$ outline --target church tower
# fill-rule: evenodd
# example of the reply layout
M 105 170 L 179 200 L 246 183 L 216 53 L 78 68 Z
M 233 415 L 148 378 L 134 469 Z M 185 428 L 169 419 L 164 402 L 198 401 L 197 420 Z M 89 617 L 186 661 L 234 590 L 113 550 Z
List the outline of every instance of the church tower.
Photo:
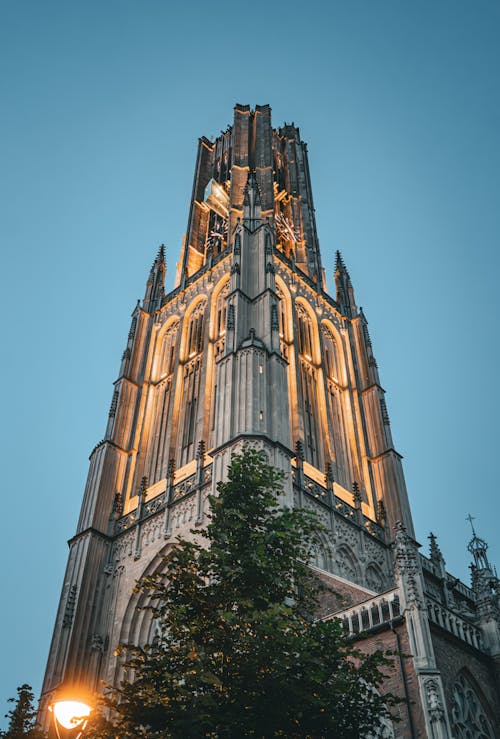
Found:
M 69 556 L 42 693 L 42 712 L 60 685 L 76 684 L 95 691 L 103 681 L 118 684 L 123 670 L 114 650 L 120 642 L 147 642 L 155 628 L 132 586 L 142 575 L 159 571 L 175 538 L 206 522 L 208 495 L 216 492 L 217 481 L 223 479 L 232 454 L 246 444 L 264 450 L 271 464 L 286 472 L 283 504 L 315 509 L 329 532 L 318 536 L 316 567 L 347 592 L 351 586 L 358 602 L 409 587 L 404 562 L 417 556 L 400 456 L 394 448 L 387 408 L 365 316 L 357 305 L 349 271 L 338 251 L 333 275 L 336 296 L 328 294 L 317 234 L 306 144 L 294 124 L 273 129 L 270 106 L 235 105 L 233 124 L 214 141 L 200 138 L 187 229 L 177 267 L 175 288 L 165 295 L 166 256 L 162 245 L 149 272 L 143 301 L 136 306 L 112 396 L 105 436 L 94 448 L 77 531 L 69 543 Z M 400 553 L 399 569 L 393 567 L 393 531 L 399 532 L 395 551 Z M 415 616 L 414 638 L 429 638 Z M 442 685 L 436 677 L 436 694 L 442 701 Z

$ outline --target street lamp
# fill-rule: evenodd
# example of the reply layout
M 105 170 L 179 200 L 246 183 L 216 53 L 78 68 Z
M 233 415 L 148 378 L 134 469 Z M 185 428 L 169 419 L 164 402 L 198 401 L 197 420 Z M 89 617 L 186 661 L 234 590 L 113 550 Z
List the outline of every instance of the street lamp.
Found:
M 92 708 L 86 701 L 77 699 L 72 696 L 67 695 L 56 698 L 50 707 L 53 715 L 55 732 L 58 739 L 79 739 L 87 723 Z

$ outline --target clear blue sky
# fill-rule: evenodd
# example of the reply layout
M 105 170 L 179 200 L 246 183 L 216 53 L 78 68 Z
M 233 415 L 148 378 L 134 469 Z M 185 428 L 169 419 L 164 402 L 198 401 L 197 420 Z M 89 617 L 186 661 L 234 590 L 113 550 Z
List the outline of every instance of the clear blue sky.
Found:
M 468 512 L 475 514 L 478 531 L 489 541 L 492 559 L 500 565 L 498 533 L 497 427 L 500 416 L 498 385 L 500 112 L 500 5 L 494 0 L 294 2 L 220 2 L 3 0 L 0 6 L 0 221 L 2 256 L 2 453 L 3 513 L 1 519 L 2 603 L 0 704 L 25 680 L 40 689 L 67 556 L 66 540 L 74 534 L 91 449 L 102 436 L 132 310 L 159 244 L 166 242 L 170 287 L 187 219 L 197 137 L 215 135 L 231 121 L 234 102 L 272 104 L 274 125 L 294 120 L 308 144 L 319 234 L 331 290 L 335 249 L 341 249 L 368 320 L 387 398 L 396 446 L 402 452 L 418 537 L 426 549 L 429 529 L 437 534 L 450 570 L 468 580 Z

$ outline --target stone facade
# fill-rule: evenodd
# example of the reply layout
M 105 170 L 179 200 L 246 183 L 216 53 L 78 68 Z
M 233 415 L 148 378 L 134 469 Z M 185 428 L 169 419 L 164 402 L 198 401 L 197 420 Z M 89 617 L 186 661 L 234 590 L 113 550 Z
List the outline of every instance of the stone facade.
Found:
M 320 616 L 341 618 L 354 637 L 366 631 L 363 648 L 389 647 L 399 652 L 387 685 L 410 702 L 398 707 L 400 722 L 385 728 L 383 736 L 420 737 L 485 736 L 498 719 L 497 661 L 500 657 L 498 583 L 480 554 L 476 563 L 476 592 L 448 576 L 435 541 L 429 560 L 418 553 L 400 458 L 393 445 L 388 412 L 365 316 L 357 306 L 349 273 L 338 252 L 335 272 L 336 298 L 327 294 L 316 229 L 306 146 L 294 124 L 272 129 L 270 107 L 235 106 L 233 124 L 214 141 L 200 138 L 188 224 L 172 293 L 165 294 L 166 255 L 162 245 L 149 273 L 143 302 L 136 306 L 113 393 L 105 436 L 94 448 L 77 531 L 73 538 L 42 692 L 41 717 L 58 686 L 71 683 L 98 690 L 102 680 L 117 684 L 123 673 L 114 651 L 120 642 L 145 642 L 154 636 L 155 625 L 132 586 L 144 574 L 161 571 L 172 543 L 206 521 L 209 496 L 224 477 L 232 454 L 246 444 L 264 450 L 270 463 L 286 473 L 282 504 L 315 510 L 328 532 L 319 534 L 314 566 L 328 585 Z M 466 734 L 452 728 L 452 707 L 481 683 L 485 733 Z

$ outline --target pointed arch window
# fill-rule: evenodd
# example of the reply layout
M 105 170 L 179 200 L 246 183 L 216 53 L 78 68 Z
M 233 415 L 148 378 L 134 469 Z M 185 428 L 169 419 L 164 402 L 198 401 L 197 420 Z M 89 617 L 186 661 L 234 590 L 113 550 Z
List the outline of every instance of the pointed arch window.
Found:
M 323 341 L 324 361 L 325 372 L 327 377 L 335 382 L 339 383 L 340 372 L 338 347 L 331 330 L 327 326 L 323 325 L 322 328 Z
M 203 318 L 204 320 L 203 310 L 199 307 L 191 317 L 188 329 L 187 348 L 188 346 L 188 358 L 191 358 L 200 353 L 203 347 Z
M 160 366 L 159 376 L 162 377 L 171 375 L 173 372 L 175 361 L 175 354 L 178 332 L 178 321 L 166 331 L 161 345 Z
M 322 329 L 324 368 L 326 383 L 326 393 L 329 418 L 332 435 L 334 461 L 334 479 L 345 487 L 349 487 L 347 438 L 342 405 L 342 391 L 339 384 L 339 379 L 341 375 L 340 354 L 337 342 L 330 328 L 323 324 Z
M 216 363 L 224 354 L 226 339 L 226 330 L 231 329 L 231 314 L 234 320 L 234 306 L 230 307 L 228 323 L 228 297 L 230 289 L 229 279 L 222 287 L 216 296 L 214 310 L 214 333 L 211 334 L 215 337 L 214 354 Z M 210 443 L 213 443 L 216 418 L 217 389 L 217 384 L 214 384 L 211 393 L 210 430 L 211 436 Z
M 297 347 L 299 355 L 299 368 L 304 434 L 304 450 L 306 459 L 316 467 L 320 467 L 320 456 L 319 433 L 320 424 L 317 400 L 317 371 L 312 362 L 313 348 L 313 330 L 311 318 L 304 308 L 298 303 L 297 308 Z
M 166 467 L 168 463 L 167 434 L 171 409 L 171 400 L 179 323 L 175 322 L 168 328 L 163 337 L 159 353 L 158 376 L 159 380 L 154 387 L 153 392 L 152 424 L 147 453 L 146 475 L 152 484 L 166 475 Z
M 452 728 L 453 736 L 459 739 L 496 739 L 492 727 L 481 700 L 466 674 L 460 673 L 456 681 L 453 690 L 451 710 Z
M 217 294 L 214 315 L 214 320 L 215 324 L 214 329 L 216 344 L 216 349 L 215 353 L 217 358 L 223 353 L 225 341 L 225 337 L 227 325 L 227 318 L 228 304 L 227 297 L 229 293 L 230 285 L 228 280 Z
M 280 343 L 280 349 L 282 356 L 286 359 L 288 359 L 288 351 L 286 331 L 286 308 L 284 295 L 280 289 L 276 287 L 276 292 L 278 299 L 278 319 Z
M 183 375 L 183 396 L 180 464 L 183 465 L 195 457 L 197 417 L 200 397 L 203 343 L 204 339 L 204 325 L 205 303 L 200 303 L 190 316 L 186 337 L 186 362 Z
M 298 324 L 298 348 L 299 354 L 303 356 L 307 361 L 311 362 L 312 360 L 313 349 L 312 326 L 310 317 L 302 306 L 297 306 Z

